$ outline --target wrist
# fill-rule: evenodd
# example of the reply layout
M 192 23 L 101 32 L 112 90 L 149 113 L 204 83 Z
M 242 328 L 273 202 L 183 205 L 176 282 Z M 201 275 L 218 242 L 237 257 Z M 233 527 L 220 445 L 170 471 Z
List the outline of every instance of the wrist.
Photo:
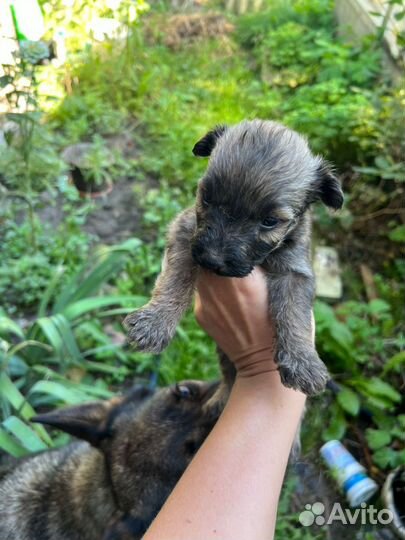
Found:
M 274 351 L 266 347 L 262 349 L 256 349 L 252 351 L 246 351 L 242 354 L 229 356 L 234 364 L 237 371 L 237 375 L 240 377 L 244 377 L 248 378 L 267 373 L 276 372 L 278 371 L 278 367 L 274 359 Z
M 287 405 L 289 409 L 296 409 L 298 412 L 304 408 L 306 399 L 305 394 L 284 386 L 281 381 L 280 375 L 278 370 L 265 372 L 247 377 L 238 372 L 235 379 L 234 388 L 238 395 L 244 395 L 247 399 L 259 402 L 266 403 L 272 407 L 277 407 Z

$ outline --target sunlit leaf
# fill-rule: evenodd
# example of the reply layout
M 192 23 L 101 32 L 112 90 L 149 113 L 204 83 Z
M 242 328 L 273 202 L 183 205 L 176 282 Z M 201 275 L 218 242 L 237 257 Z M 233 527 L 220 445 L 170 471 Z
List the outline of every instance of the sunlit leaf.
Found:
M 337 397 L 338 402 L 343 409 L 345 411 L 351 415 L 355 417 L 358 413 L 360 408 L 360 400 L 357 394 L 353 391 L 348 388 L 344 387 L 338 392 Z
M 45 443 L 37 434 L 32 428 L 27 425 L 21 420 L 14 416 L 9 416 L 2 424 L 5 429 L 10 433 L 15 436 L 18 440 L 23 446 L 25 448 L 31 452 L 37 452 L 42 450 L 46 450 L 48 447 Z

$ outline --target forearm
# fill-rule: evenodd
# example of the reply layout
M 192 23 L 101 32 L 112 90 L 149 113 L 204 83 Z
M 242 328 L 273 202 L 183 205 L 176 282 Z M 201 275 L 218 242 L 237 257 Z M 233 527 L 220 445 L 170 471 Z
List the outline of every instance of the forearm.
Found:
M 179 482 L 144 538 L 148 540 L 207 540 L 212 537 L 224 540 L 269 540 L 273 538 L 278 500 L 291 447 L 302 413 L 305 401 L 304 395 L 282 386 L 278 372 L 270 372 L 254 377 L 237 379 L 226 407 L 217 424 Z

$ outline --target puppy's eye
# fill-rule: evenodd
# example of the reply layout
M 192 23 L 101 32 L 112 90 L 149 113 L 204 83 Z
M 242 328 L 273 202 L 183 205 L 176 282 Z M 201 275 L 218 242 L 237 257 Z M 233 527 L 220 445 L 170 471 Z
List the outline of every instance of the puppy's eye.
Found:
M 194 396 L 191 390 L 188 386 L 187 386 L 183 384 L 177 384 L 175 385 L 175 389 L 174 391 L 177 396 L 184 399 L 189 399 Z
M 201 203 L 203 207 L 208 207 L 212 202 L 211 191 L 205 187 L 203 185 L 200 189 L 200 197 Z
M 261 227 L 265 229 L 271 229 L 273 228 L 281 221 L 276 218 L 270 217 L 269 218 L 265 218 L 261 223 Z
M 203 195 L 202 198 L 202 203 L 203 207 L 207 208 L 210 204 L 210 201 L 208 196 L 207 195 Z

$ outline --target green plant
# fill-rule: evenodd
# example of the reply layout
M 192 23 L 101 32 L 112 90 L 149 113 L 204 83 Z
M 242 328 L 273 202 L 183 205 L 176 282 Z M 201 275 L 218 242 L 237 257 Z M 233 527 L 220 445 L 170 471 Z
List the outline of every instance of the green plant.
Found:
M 55 275 L 63 275 L 64 279 L 69 279 L 85 261 L 88 255 L 91 239 L 89 235 L 82 231 L 82 227 L 88 207 L 75 209 L 74 202 L 66 201 L 63 208 L 65 216 L 57 227 L 44 223 L 38 218 L 34 216 L 32 221 L 24 221 L 18 224 L 15 220 L 15 206 L 12 212 L 6 212 L 2 217 L 2 228 L 0 234 L 3 258 L 0 264 L 0 294 L 2 298 L 2 305 L 10 314 L 21 313 L 33 313 Z M 32 232 L 34 226 L 37 245 L 31 243 Z M 61 281 L 55 292 L 61 287 Z
M 390 156 L 377 156 L 374 160 L 374 166 L 362 167 L 355 167 L 355 170 L 361 173 L 366 174 L 370 176 L 380 178 L 384 180 L 393 180 L 399 182 L 405 182 L 405 165 L 402 163 L 395 163 Z
M 48 129 L 44 127 L 41 121 L 43 116 L 38 110 L 38 96 L 36 76 L 38 63 L 49 56 L 48 47 L 42 42 L 36 42 L 24 41 L 20 46 L 19 52 L 15 54 L 15 63 L 11 65 L 2 65 L 3 75 L 0 79 L 0 85 L 7 100 L 11 111 L 18 111 L 9 113 L 5 116 L 11 125 L 5 132 L 6 146 L 0 154 L 0 198 L 22 199 L 28 207 L 29 217 L 31 225 L 31 242 L 34 247 L 37 243 L 34 210 L 36 193 L 54 184 L 64 169 L 64 164 L 57 154 L 53 138 Z
M 116 166 L 114 154 L 109 149 L 103 139 L 99 135 L 94 135 L 91 144 L 87 145 L 85 149 L 76 164 L 85 179 L 88 183 L 99 187 L 104 185 L 110 183 L 114 175 L 113 171 Z
M 129 358 L 121 351 L 119 346 L 106 337 L 98 326 L 98 321 L 128 312 L 145 301 L 144 296 L 96 295 L 107 281 L 119 271 L 125 258 L 139 247 L 139 241 L 135 239 L 118 246 L 100 251 L 92 268 L 84 267 L 71 278 L 52 302 L 53 293 L 60 276 L 56 275 L 45 292 L 33 322 L 24 329 L 2 312 L 0 316 L 0 408 L 3 418 L 0 430 L 0 448 L 15 456 L 43 449 L 53 444 L 44 431 L 28 424 L 36 409 L 57 403 L 70 404 L 77 403 L 93 398 L 104 398 L 112 396 L 103 378 L 94 378 L 94 372 L 118 381 L 130 373 L 126 364 Z M 99 360 L 111 360 L 106 365 Z
M 75 143 L 90 138 L 93 134 L 105 135 L 117 133 L 122 129 L 122 125 L 126 123 L 126 115 L 125 111 L 112 106 L 96 92 L 84 91 L 78 90 L 73 94 L 68 96 L 59 104 L 58 108 L 49 114 L 55 126 L 62 129 L 67 140 L 71 143 Z
M 381 468 L 393 467 L 402 462 L 405 455 L 405 438 L 398 422 L 403 422 L 402 415 L 396 416 L 395 412 L 400 411 L 402 397 L 398 389 L 398 378 L 401 368 L 405 363 L 405 354 L 402 348 L 404 344 L 400 336 L 396 339 L 390 338 L 395 332 L 396 321 L 392 317 L 390 305 L 379 298 L 368 303 L 351 301 L 341 304 L 335 311 L 325 303 L 317 302 L 315 311 L 317 326 L 317 345 L 335 377 L 342 384 L 335 401 L 328 410 L 329 424 L 323 435 L 325 440 L 343 437 L 351 425 L 355 425 L 362 411 L 367 411 L 372 423 L 366 432 L 366 440 L 369 445 L 374 463 Z
M 10 121 L 5 136 L 8 145 L 3 147 L 0 156 L 0 173 L 2 177 L 1 184 L 11 192 L 10 196 L 14 193 L 21 193 L 32 196 L 47 188 L 54 188 L 58 179 L 66 168 L 58 153 L 58 148 L 61 144 L 60 138 L 49 130 L 41 121 L 41 113 L 30 112 L 25 114 L 8 113 L 7 117 Z
M 2 69 L 4 73 L 0 79 L 0 88 L 4 88 L 4 94 L 11 109 L 16 109 L 26 111 L 37 109 L 38 100 L 36 75 L 37 75 L 38 64 L 43 60 L 49 58 L 49 50 L 46 44 L 41 41 L 30 41 L 26 40 L 20 44 L 19 49 L 14 55 L 14 63 L 10 64 L 2 64 Z

